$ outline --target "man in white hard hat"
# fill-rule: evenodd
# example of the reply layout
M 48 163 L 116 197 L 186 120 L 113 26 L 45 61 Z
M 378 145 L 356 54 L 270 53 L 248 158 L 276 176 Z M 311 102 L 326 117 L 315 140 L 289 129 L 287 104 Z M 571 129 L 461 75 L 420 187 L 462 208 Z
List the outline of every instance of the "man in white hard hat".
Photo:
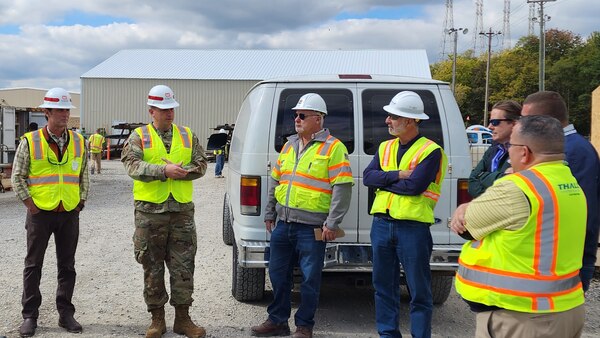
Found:
M 370 235 L 373 252 L 373 285 L 375 289 L 376 325 L 380 337 L 401 337 L 399 325 L 400 307 L 400 264 L 403 269 L 411 298 L 410 311 L 411 333 L 413 337 L 431 337 L 432 303 L 430 261 L 433 243 L 429 228 L 434 222 L 434 209 L 440 195 L 442 182 L 447 168 L 447 158 L 440 146 L 419 133 L 419 122 L 430 118 L 424 112 L 424 105 L 419 95 L 411 91 L 402 91 L 393 97 L 389 105 L 382 107 L 389 114 L 385 121 L 393 139 L 382 142 L 372 161 L 364 171 L 363 180 L 365 185 L 375 190 L 375 198 L 370 213 L 374 216 Z
M 82 331 L 82 327 L 74 318 L 75 309 L 72 300 L 76 278 L 75 257 L 79 233 L 79 212 L 83 209 L 88 193 L 89 181 L 87 169 L 87 157 L 84 136 L 67 129 L 71 108 L 76 108 L 72 105 L 70 94 L 63 88 L 52 88 L 45 94 L 42 105 L 48 125 L 40 129 L 26 133 L 22 138 L 16 152 L 12 176 L 12 186 L 19 199 L 22 200 L 27 209 L 26 225 L 27 239 L 27 251 L 23 276 L 22 315 L 24 320 L 19 330 L 21 337 L 29 337 L 35 334 L 42 297 L 39 289 L 45 252 L 51 235 L 54 235 L 57 259 L 57 281 L 56 305 L 59 315 L 58 324 L 69 332 L 78 333 Z
M 133 191 L 135 210 L 135 232 L 133 237 L 135 258 L 144 268 L 144 297 L 147 309 L 152 314 L 152 322 L 146 333 L 146 338 L 159 338 L 166 332 L 165 312 L 164 306 L 169 300 L 164 281 L 165 263 L 169 270 L 171 291 L 170 296 L 170 304 L 175 307 L 175 318 L 173 332 L 194 338 L 205 337 L 205 329 L 194 324 L 189 315 L 189 308 L 193 301 L 195 258 L 197 248 L 196 229 L 194 219 L 193 187 L 192 180 L 200 178 L 205 174 L 207 163 L 204 151 L 196 135 L 187 127 L 174 124 L 174 108 L 179 106 L 171 89 L 163 85 L 156 85 L 149 91 L 147 102 L 152 123 L 134 130 L 123 147 L 122 161 L 129 176 L 134 179 Z
M 302 95 L 295 107 L 295 129 L 297 134 L 290 136 L 281 151 L 277 162 L 273 168 L 270 182 L 268 202 L 265 208 L 265 221 L 266 229 L 271 235 L 270 244 L 269 275 L 273 289 L 274 298 L 267 310 L 269 316 L 263 324 L 251 327 L 252 335 L 260 337 L 290 335 L 290 330 L 288 324 L 291 308 L 290 296 L 293 283 L 291 271 L 297 259 L 303 277 L 300 288 L 300 303 L 294 317 L 296 328 L 293 338 L 311 338 L 315 322 L 314 317 L 318 304 L 326 242 L 335 240 L 339 231 L 339 226 L 350 205 L 353 180 L 346 147 L 341 141 L 331 135 L 327 129 L 323 129 L 323 122 L 327 112 L 326 104 L 322 97 L 314 93 Z M 322 231 L 322 240 L 315 237 L 315 230 Z

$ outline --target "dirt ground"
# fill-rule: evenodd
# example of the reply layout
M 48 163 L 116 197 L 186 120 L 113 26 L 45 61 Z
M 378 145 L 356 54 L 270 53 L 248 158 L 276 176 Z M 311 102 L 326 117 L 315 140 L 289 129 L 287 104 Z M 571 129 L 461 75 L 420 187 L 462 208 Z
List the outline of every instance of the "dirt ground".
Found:
M 81 213 L 79 245 L 76 258 L 77 280 L 74 298 L 76 317 L 83 326 L 83 333 L 75 337 L 143 337 L 150 320 L 142 296 L 142 268 L 134 259 L 132 246 L 133 222 L 132 180 L 126 175 L 120 161 L 104 161 L 102 175 L 91 175 L 91 190 L 85 210 Z M 225 180 L 214 178 L 214 164 L 210 164 L 206 177 L 195 181 L 196 223 L 198 235 L 198 250 L 196 261 L 194 304 L 191 310 L 192 318 L 207 329 L 208 337 L 250 337 L 249 327 L 266 319 L 266 308 L 271 298 L 269 291 L 263 302 L 239 303 L 231 297 L 231 247 L 223 244 L 221 229 L 222 205 Z M 374 321 L 373 291 L 368 281 L 347 276 L 333 274 L 324 277 L 319 309 L 316 315 L 315 337 L 377 337 Z M 21 318 L 22 269 L 25 250 L 25 208 L 12 191 L 0 195 L 0 336 L 17 337 Z M 433 337 L 468 337 L 474 334 L 474 316 L 454 291 L 445 304 L 435 307 L 433 315 Z M 46 256 L 41 285 L 43 298 L 36 337 L 64 337 L 73 336 L 57 326 L 58 317 L 53 303 L 56 284 L 55 248 L 51 239 Z M 584 337 L 600 337 L 600 282 L 596 279 L 586 297 L 586 319 Z M 403 334 L 409 336 L 408 304 L 404 303 L 400 320 Z M 169 306 L 167 310 L 167 333 L 163 337 L 179 337 L 171 331 L 175 311 Z M 296 293 L 293 301 L 299 300 Z M 289 323 L 293 330 L 293 319 Z

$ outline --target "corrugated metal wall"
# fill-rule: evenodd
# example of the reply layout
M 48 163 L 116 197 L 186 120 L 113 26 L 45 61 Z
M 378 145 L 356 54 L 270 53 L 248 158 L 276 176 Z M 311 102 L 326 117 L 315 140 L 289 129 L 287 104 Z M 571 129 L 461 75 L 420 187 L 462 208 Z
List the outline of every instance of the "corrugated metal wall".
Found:
M 204 148 L 209 135 L 215 132 L 213 129 L 217 124 L 234 123 L 243 99 L 248 90 L 259 81 L 205 80 L 171 80 L 82 78 L 81 105 L 81 124 L 88 133 L 100 127 L 104 127 L 108 131 L 114 121 L 124 121 L 130 123 L 147 123 L 151 121 L 146 102 L 148 92 L 154 85 L 163 84 L 172 88 L 176 99 L 181 105 L 175 109 L 175 123 L 188 126 L 197 134 Z

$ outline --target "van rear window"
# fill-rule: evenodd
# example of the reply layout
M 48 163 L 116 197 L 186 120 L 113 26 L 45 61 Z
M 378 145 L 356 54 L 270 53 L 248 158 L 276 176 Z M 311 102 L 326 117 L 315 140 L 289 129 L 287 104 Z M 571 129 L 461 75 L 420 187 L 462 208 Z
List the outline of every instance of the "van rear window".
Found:
M 279 100 L 277 116 L 277 124 L 275 132 L 275 150 L 279 153 L 290 135 L 296 134 L 294 123 L 294 112 L 291 108 L 295 107 L 301 96 L 308 93 L 317 93 L 325 100 L 328 113 L 324 121 L 324 128 L 328 128 L 331 134 L 342 141 L 351 155 L 354 151 L 355 138 L 354 131 L 354 122 L 353 99 L 351 91 L 344 89 L 324 89 L 308 88 L 296 89 L 282 90 Z
M 364 137 L 363 145 L 365 153 L 371 155 L 375 154 L 380 143 L 394 137 L 389 134 L 385 121 L 388 114 L 382 107 L 388 105 L 391 100 L 396 94 L 405 89 L 367 89 L 362 92 L 363 133 Z M 425 90 L 412 90 L 420 96 L 424 103 L 424 107 L 425 113 L 429 116 L 429 120 L 422 121 L 419 126 L 419 130 L 422 135 L 434 141 L 443 148 L 443 136 L 437 103 L 432 92 Z

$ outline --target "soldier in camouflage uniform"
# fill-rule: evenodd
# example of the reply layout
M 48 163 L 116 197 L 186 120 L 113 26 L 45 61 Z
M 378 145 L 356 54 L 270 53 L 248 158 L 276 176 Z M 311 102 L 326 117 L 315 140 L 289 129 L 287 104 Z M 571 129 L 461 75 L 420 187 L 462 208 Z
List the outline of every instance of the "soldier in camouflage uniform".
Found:
M 134 179 L 135 231 L 133 238 L 134 243 L 135 259 L 144 267 L 144 297 L 148 310 L 152 315 L 152 323 L 146 333 L 146 337 L 161 337 L 166 331 L 164 306 L 169 299 L 165 286 L 164 275 L 166 264 L 170 274 L 171 293 L 170 304 L 175 307 L 176 313 L 173 332 L 191 337 L 205 337 L 205 329 L 197 326 L 189 318 L 189 307 L 192 301 L 195 254 L 197 249 L 197 238 L 194 220 L 194 205 L 192 199 L 193 186 L 191 181 L 204 176 L 207 166 L 207 162 L 204 151 L 197 138 L 189 128 L 173 124 L 174 108 L 180 106 L 175 100 L 172 90 L 168 86 L 159 85 L 151 88 L 148 98 L 149 112 L 152 118 L 152 123 L 136 129 L 125 143 L 122 154 L 122 161 L 129 176 Z

